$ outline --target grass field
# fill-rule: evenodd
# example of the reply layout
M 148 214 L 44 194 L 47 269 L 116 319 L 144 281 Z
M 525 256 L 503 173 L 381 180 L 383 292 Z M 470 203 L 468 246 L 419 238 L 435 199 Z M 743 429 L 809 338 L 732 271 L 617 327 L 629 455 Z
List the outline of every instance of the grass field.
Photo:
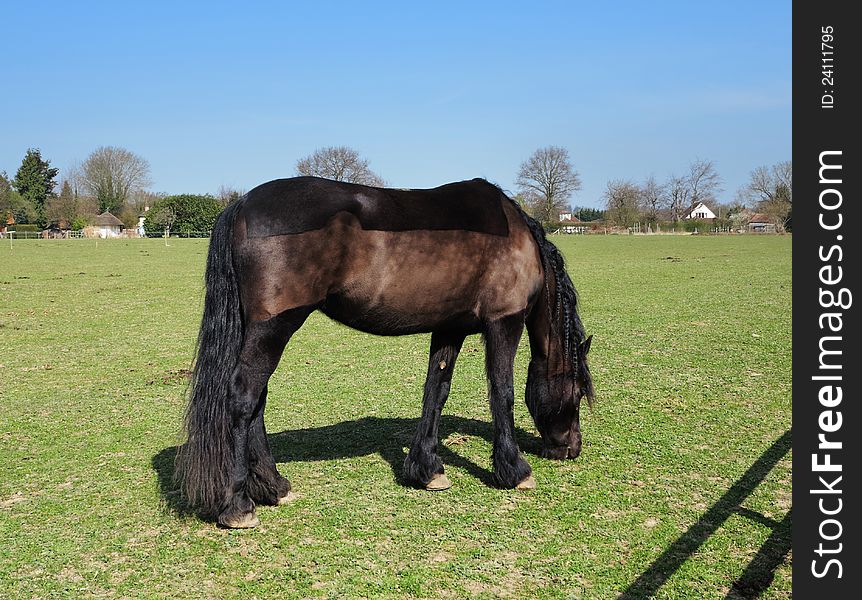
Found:
M 22 241 L 0 247 L 0 598 L 103 596 L 144 597 L 370 597 L 709 598 L 742 597 L 767 585 L 763 598 L 790 597 L 789 516 L 791 505 L 791 237 L 663 237 L 575 236 L 557 239 L 582 298 L 582 318 L 594 338 L 590 355 L 598 399 L 595 410 L 583 412 L 584 450 L 577 461 L 557 462 L 536 457 L 538 442 L 522 397 L 529 349 L 523 342 L 516 369 L 516 425 L 539 487 L 533 492 L 501 491 L 490 486 L 490 428 L 480 338 L 467 338 L 442 424 L 442 456 L 454 488 L 437 494 L 403 487 L 395 480 L 419 414 L 428 336 L 376 339 L 314 315 L 294 338 L 270 385 L 267 426 L 280 471 L 290 478 L 299 497 L 286 507 L 258 509 L 261 525 L 255 530 L 224 530 L 184 514 L 170 480 L 186 384 L 201 308 L 206 240 L 129 240 Z

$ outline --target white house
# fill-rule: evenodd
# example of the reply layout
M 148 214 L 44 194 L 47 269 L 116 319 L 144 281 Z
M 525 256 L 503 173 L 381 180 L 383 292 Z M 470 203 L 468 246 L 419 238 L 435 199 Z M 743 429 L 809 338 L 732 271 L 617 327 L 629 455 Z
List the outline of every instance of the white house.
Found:
M 587 228 L 579 218 L 570 212 L 561 212 L 559 217 L 560 225 L 560 230 L 565 233 L 584 233 Z
M 96 230 L 98 236 L 102 238 L 116 237 L 120 236 L 123 226 L 123 222 L 115 216 L 106 210 L 105 212 L 97 216 L 94 223 Z
M 712 220 L 716 218 L 716 216 L 711 210 L 711 209 L 702 202 L 699 202 L 691 208 L 684 217 L 686 219 L 691 219 Z

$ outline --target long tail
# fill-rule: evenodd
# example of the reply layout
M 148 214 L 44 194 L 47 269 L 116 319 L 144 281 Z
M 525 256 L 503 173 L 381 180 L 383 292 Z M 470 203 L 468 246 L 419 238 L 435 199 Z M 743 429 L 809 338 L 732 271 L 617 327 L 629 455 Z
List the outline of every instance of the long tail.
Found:
M 187 502 L 206 515 L 215 515 L 220 511 L 226 499 L 233 463 L 233 442 L 230 428 L 229 399 L 231 380 L 237 366 L 243 340 L 243 325 L 238 284 L 233 262 L 232 247 L 234 222 L 238 208 L 243 203 L 241 198 L 225 209 L 214 226 L 210 240 L 205 279 L 206 291 L 203 316 L 197 342 L 196 356 L 191 385 L 191 394 L 184 421 L 184 429 L 188 440 L 179 449 L 176 462 L 175 477 Z

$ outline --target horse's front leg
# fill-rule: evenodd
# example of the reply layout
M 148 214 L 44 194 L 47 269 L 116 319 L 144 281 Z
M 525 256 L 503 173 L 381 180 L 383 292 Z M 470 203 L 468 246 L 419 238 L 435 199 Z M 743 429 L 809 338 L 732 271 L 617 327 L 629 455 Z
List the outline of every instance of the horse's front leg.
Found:
M 422 416 L 404 464 L 404 479 L 411 484 L 431 490 L 445 490 L 452 485 L 445 475 L 442 461 L 437 453 L 440 417 L 449 393 L 454 366 L 464 340 L 465 335 L 458 333 L 445 333 L 433 332 L 431 338 L 428 371 L 424 388 Z
M 513 373 L 515 356 L 524 325 L 523 315 L 513 315 L 487 324 L 485 331 L 486 359 L 486 370 L 489 383 L 489 399 L 494 428 L 492 460 L 495 481 L 502 488 L 530 489 L 536 486 L 532 475 L 531 468 L 521 454 L 515 437 L 514 418 L 513 413 L 514 399 Z

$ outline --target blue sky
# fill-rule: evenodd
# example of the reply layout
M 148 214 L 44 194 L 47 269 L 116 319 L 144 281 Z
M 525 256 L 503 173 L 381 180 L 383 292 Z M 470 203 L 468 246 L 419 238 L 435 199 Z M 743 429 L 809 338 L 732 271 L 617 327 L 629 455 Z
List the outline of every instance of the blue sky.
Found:
M 321 146 L 348 145 L 358 150 L 391 186 L 428 187 L 481 175 L 514 192 L 518 166 L 537 148 L 553 144 L 567 148 L 584 185 L 570 200 L 573 205 L 598 206 L 608 179 L 667 178 L 698 158 L 713 160 L 726 182 L 722 200 L 730 200 L 754 168 L 791 159 L 791 2 L 678 2 L 386 3 L 188 3 L 176 1 L 129 3 L 7 3 L 3 9 L 0 54 L 3 83 L 0 99 L 0 169 L 13 175 L 28 147 L 37 147 L 61 171 L 102 144 L 126 147 L 150 161 L 154 192 L 214 194 L 221 184 L 247 189 L 268 180 L 293 175 L 296 161 Z

